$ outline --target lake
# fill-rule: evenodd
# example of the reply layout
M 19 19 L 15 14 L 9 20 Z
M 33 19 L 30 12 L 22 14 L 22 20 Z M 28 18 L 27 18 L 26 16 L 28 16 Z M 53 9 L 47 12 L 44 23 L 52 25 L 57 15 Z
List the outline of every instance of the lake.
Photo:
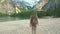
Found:
M 15 17 L 0 17 L 0 22 L 9 21 L 17 20 L 21 20 L 21 18 Z

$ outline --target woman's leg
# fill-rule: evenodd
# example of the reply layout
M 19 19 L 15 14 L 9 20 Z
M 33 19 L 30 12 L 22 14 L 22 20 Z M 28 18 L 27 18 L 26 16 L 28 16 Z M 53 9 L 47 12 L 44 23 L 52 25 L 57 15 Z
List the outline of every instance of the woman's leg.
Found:
M 34 34 L 34 30 L 32 25 L 32 34 Z
M 34 34 L 36 34 L 36 27 L 34 27 Z
M 36 34 L 36 27 L 34 26 L 32 26 L 32 34 Z

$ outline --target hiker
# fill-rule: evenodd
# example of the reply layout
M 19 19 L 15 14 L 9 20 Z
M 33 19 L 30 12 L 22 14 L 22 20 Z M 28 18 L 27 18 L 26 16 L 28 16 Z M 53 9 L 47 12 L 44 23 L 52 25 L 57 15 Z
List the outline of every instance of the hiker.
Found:
M 38 21 L 37 17 L 38 19 L 36 11 L 33 11 L 32 15 L 30 17 L 30 25 L 32 29 L 32 34 L 36 34 L 36 29 L 38 22 Z

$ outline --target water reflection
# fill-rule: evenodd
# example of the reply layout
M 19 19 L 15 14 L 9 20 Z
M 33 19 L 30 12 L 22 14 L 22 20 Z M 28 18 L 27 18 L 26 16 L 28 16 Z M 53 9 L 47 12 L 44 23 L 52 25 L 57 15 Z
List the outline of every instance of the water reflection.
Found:
M 22 18 L 14 17 L 0 17 L 0 22 L 8 21 L 19 20 Z

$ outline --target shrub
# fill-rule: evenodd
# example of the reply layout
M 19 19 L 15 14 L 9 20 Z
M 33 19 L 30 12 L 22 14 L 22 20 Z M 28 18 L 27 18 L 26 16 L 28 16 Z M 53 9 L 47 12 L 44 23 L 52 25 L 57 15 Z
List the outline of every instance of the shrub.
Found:
M 0 17 L 10 16 L 8 14 L 0 13 Z
M 56 17 L 60 17 L 60 3 L 57 7 L 56 5 L 54 11 L 53 16 Z
M 12 14 L 11 17 L 18 17 L 25 18 L 29 18 L 32 13 L 32 9 L 31 11 L 27 11 L 23 12 L 17 14 L 17 13 Z M 38 17 L 42 17 L 45 16 L 46 12 L 44 11 L 37 11 L 37 13 Z

